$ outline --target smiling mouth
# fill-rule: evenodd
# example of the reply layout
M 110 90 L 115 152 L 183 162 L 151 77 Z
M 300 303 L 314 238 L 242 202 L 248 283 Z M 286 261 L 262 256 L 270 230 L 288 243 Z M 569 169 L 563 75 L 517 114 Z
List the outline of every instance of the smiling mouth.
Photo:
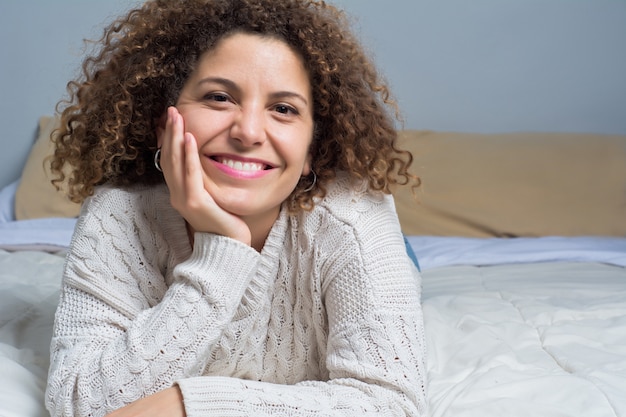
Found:
M 224 165 L 234 170 L 246 172 L 255 172 L 267 170 L 271 169 L 272 167 L 266 164 L 261 163 L 257 162 L 243 161 L 235 160 L 223 157 L 213 157 L 212 159 L 219 163 Z

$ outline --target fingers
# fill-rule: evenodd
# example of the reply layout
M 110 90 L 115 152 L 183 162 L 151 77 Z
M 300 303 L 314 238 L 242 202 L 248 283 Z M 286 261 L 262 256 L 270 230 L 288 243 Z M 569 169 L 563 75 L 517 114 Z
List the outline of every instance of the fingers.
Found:
M 174 106 L 167 109 L 167 120 L 165 126 L 165 130 L 162 137 L 161 154 L 161 165 L 163 169 L 166 180 L 169 185 L 169 179 L 176 179 L 180 180 L 182 174 L 183 164 L 180 163 L 184 154 L 184 125 L 182 117 Z
M 204 177 L 196 141 L 192 134 L 184 131 L 184 121 L 182 116 L 175 107 L 169 107 L 167 113 L 167 120 L 162 138 L 161 155 L 161 166 L 170 194 L 170 200 L 173 207 L 192 225 L 197 224 L 199 219 L 205 216 L 207 212 L 215 208 L 215 203 L 204 187 Z
M 184 121 L 182 116 L 175 107 L 169 107 L 167 113 L 167 117 L 161 150 L 161 165 L 166 182 L 170 191 L 170 196 L 174 207 L 178 208 L 192 196 L 198 196 L 201 190 L 198 189 L 198 184 L 202 184 L 202 174 L 197 149 L 196 141 L 190 133 L 184 134 Z
M 183 182 L 185 187 L 186 194 L 190 200 L 194 200 L 204 198 L 205 191 L 203 183 L 203 173 L 198 151 L 196 141 L 192 134 L 187 132 L 183 136 L 184 164 Z
M 160 163 L 166 183 L 170 192 L 170 199 L 173 207 L 178 208 L 183 202 L 187 200 L 186 167 L 186 156 L 184 138 L 184 124 L 183 119 L 175 107 L 168 107 L 165 126 L 160 138 L 161 146 L 161 154 Z

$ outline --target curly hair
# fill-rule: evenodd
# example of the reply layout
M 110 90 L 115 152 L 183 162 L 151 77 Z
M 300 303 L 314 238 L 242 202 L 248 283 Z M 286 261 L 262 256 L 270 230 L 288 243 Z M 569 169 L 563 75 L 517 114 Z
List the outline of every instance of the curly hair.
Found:
M 305 0 L 151 0 L 108 25 L 100 41 L 100 49 L 83 61 L 81 78 L 68 83 L 69 98 L 59 103 L 61 126 L 55 137 L 56 150 L 50 164 L 56 186 L 68 177 L 68 196 L 77 203 L 92 195 L 97 185 L 127 186 L 134 183 L 155 184 L 165 181 L 153 165 L 153 158 L 157 145 L 156 130 L 159 119 L 170 105 L 174 105 L 184 84 L 194 69 L 201 55 L 225 36 L 234 32 L 245 32 L 281 39 L 300 54 L 309 73 L 314 103 L 314 139 L 310 150 L 313 170 L 318 180 L 312 188 L 302 180 L 289 198 L 290 208 L 312 208 L 314 196 L 325 196 L 327 183 L 334 179 L 338 171 L 348 172 L 354 179 L 365 180 L 371 189 L 389 193 L 395 184 L 419 183 L 419 179 L 408 171 L 413 159 L 412 154 L 397 147 L 394 123 L 399 118 L 397 106 L 390 97 L 390 92 L 354 35 L 346 29 L 349 25 L 343 13 L 322 1 Z

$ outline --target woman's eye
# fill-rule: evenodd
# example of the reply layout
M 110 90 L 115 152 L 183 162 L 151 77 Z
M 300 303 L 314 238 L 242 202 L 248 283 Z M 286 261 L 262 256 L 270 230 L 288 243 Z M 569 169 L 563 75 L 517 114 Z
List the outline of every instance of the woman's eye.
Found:
M 223 94 L 215 93 L 210 93 L 212 94 L 207 94 L 205 97 L 206 100 L 209 100 L 219 102 L 225 102 L 229 101 L 229 97 L 227 95 Z
M 290 106 L 286 105 L 278 105 L 274 107 L 276 108 L 275 109 L 278 113 L 285 114 L 293 114 L 297 115 L 298 113 L 298 111 L 294 108 Z

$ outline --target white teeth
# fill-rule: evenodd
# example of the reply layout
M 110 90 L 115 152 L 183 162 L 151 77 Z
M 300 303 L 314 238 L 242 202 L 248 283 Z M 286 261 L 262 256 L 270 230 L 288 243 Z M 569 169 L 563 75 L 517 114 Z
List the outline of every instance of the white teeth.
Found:
M 219 162 L 233 169 L 240 171 L 260 171 L 264 169 L 264 165 L 259 163 L 255 163 L 249 162 L 242 163 L 241 161 L 236 161 L 228 159 L 223 159 Z

